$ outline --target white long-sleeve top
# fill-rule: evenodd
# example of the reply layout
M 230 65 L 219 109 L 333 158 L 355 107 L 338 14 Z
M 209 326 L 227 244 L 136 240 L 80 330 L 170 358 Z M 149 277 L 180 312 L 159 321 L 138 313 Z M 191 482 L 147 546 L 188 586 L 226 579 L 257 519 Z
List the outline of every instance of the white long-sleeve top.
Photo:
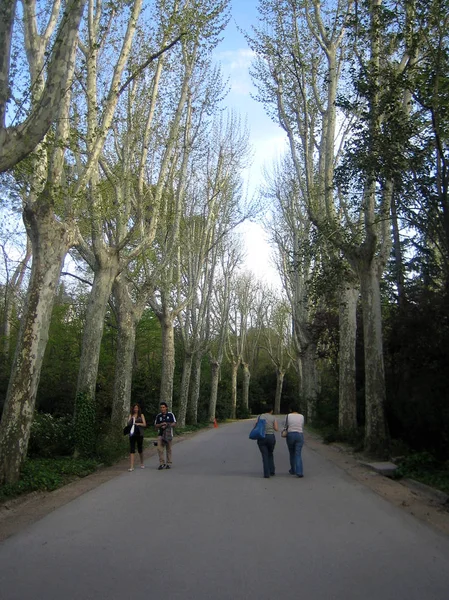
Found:
M 299 433 L 303 433 L 304 429 L 304 415 L 297 413 L 290 413 L 286 418 L 284 427 L 288 427 L 288 433 L 298 432 Z

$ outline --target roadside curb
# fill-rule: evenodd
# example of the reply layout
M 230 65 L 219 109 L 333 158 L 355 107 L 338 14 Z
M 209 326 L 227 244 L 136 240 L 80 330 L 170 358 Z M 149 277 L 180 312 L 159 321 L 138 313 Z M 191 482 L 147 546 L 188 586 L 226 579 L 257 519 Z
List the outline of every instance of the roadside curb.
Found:
M 360 453 L 356 452 L 349 446 L 338 442 L 326 444 L 318 433 L 306 431 L 306 435 L 317 442 L 348 456 L 355 460 L 358 465 L 368 469 L 381 476 L 401 484 L 409 489 L 414 493 L 418 492 L 437 504 L 444 510 L 449 510 L 449 495 L 442 491 L 410 478 L 395 478 L 394 474 L 399 466 L 390 461 L 381 461 L 377 462 L 371 461 Z
M 408 478 L 404 478 L 399 481 L 411 489 L 423 493 L 433 500 L 444 506 L 447 506 L 449 509 L 449 495 L 442 491 L 415 480 Z

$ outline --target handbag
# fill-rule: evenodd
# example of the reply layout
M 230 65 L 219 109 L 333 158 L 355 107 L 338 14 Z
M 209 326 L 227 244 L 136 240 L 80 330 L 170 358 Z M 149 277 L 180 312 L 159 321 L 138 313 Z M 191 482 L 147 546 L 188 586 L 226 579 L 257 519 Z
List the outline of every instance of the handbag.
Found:
M 288 433 L 288 414 L 286 418 L 285 426 L 282 431 L 281 433 L 281 437 L 284 438 L 286 438 Z
M 265 438 L 266 421 L 265 419 L 261 419 L 259 414 L 259 416 L 255 425 L 251 431 L 249 435 L 249 439 L 254 440 L 260 440 Z
M 129 435 L 129 434 L 131 430 L 132 425 L 131 424 L 127 424 L 124 428 L 123 430 L 123 434 L 125 435 Z
M 173 437 L 172 428 L 169 426 L 168 426 L 163 430 L 162 435 L 162 440 L 166 441 L 164 442 L 168 442 L 172 441 Z

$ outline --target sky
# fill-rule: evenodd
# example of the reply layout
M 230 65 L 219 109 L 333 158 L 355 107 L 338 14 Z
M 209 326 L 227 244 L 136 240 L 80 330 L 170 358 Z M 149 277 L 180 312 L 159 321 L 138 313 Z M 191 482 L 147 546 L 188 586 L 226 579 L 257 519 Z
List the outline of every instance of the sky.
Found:
M 270 165 L 281 155 L 286 147 L 285 133 L 266 115 L 263 106 L 251 97 L 255 92 L 249 73 L 253 55 L 240 29 L 250 32 L 251 26 L 257 23 L 257 0 L 232 0 L 232 17 L 224 33 L 223 40 L 215 51 L 215 60 L 220 63 L 224 78 L 229 78 L 230 91 L 224 102 L 227 107 L 239 113 L 243 122 L 246 118 L 250 133 L 250 142 L 252 146 L 253 158 L 251 167 L 247 169 L 244 175 L 249 195 L 256 193 L 259 185 L 263 183 L 263 168 L 270 169 Z M 254 272 L 257 277 L 270 285 L 278 286 L 280 281 L 276 271 L 271 265 L 271 250 L 266 240 L 266 234 L 258 223 L 246 223 L 241 228 L 246 248 L 246 268 Z

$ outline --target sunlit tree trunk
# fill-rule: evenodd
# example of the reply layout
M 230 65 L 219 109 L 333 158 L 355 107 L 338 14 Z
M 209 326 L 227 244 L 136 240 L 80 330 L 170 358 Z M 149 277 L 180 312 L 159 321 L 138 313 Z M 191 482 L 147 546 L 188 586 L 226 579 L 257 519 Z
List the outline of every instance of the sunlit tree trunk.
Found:
M 338 423 L 339 431 L 344 434 L 352 434 L 357 428 L 356 378 L 355 364 L 357 323 L 357 303 L 359 295 L 359 287 L 347 281 L 343 285 L 340 294 L 339 317 L 339 414 Z
M 230 419 L 236 419 L 237 395 L 237 378 L 240 361 L 231 362 L 231 412 Z
M 190 382 L 192 369 L 193 355 L 189 352 L 185 352 L 183 364 L 183 370 L 181 384 L 181 389 L 180 404 L 177 418 L 179 423 L 184 426 L 186 422 L 187 410 L 189 394 Z
M 283 384 L 285 372 L 277 367 L 276 372 L 276 387 L 274 407 L 274 414 L 280 414 L 281 410 L 281 401 Z
M 51 206 L 32 206 L 27 208 L 24 213 L 33 251 L 33 257 L 30 280 L 7 393 L 0 425 L 0 482 L 13 483 L 18 480 L 20 467 L 26 455 L 33 416 L 37 391 L 47 340 L 54 299 L 64 259 L 71 244 L 70 230 L 62 223 L 55 221 Z
M 202 355 L 200 351 L 195 353 L 195 354 L 193 359 L 190 398 L 188 409 L 188 422 L 195 425 L 198 421 L 198 407 L 200 392 L 202 360 Z
M 39 35 L 36 22 L 37 10 L 35 0 L 24 2 L 24 18 L 25 42 L 33 51 L 35 59 L 46 55 L 46 80 L 41 89 L 39 101 L 33 103 L 24 122 L 6 127 L 7 105 L 14 93 L 10 82 L 12 34 L 17 2 L 13 0 L 7 0 L 1 3 L 0 14 L 0 173 L 9 170 L 33 151 L 43 139 L 52 124 L 67 93 L 71 86 L 77 37 L 81 19 L 87 0 L 72 0 L 66 6 L 62 17 L 58 20 L 61 4 L 59 0 L 54 0 L 44 32 Z M 41 61 L 42 71 L 45 64 Z M 55 34 L 56 24 L 58 28 Z
M 247 411 L 249 407 L 249 391 L 251 375 L 249 364 L 242 362 L 243 373 L 242 394 L 242 405 L 243 409 Z
M 2 355 L 5 362 L 8 361 L 10 354 L 12 317 L 15 301 L 22 284 L 28 263 L 31 257 L 31 242 L 27 235 L 27 246 L 25 255 L 17 267 L 10 280 L 5 282 L 5 294 L 3 318 L 0 334 L 0 339 L 2 343 L 0 350 L 0 354 Z
M 219 381 L 220 373 L 220 364 L 221 364 L 218 360 L 210 359 L 211 379 L 211 388 L 209 404 L 209 411 L 208 416 L 211 423 L 215 421 L 216 415 L 216 410 L 218 390 Z

